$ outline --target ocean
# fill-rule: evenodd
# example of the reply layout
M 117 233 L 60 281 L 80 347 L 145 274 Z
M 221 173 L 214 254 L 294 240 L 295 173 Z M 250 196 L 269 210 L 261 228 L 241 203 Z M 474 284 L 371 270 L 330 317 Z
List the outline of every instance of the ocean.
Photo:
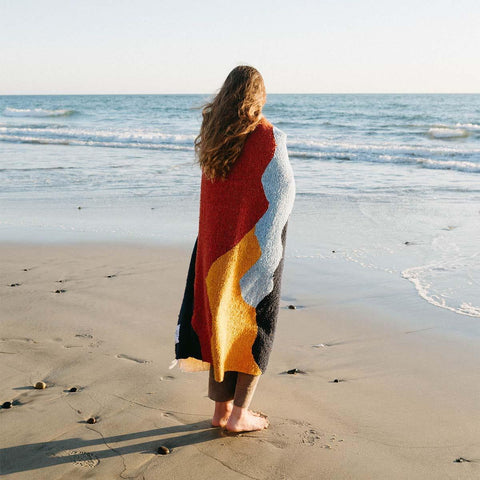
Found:
M 434 306 L 467 317 L 480 317 L 480 95 L 333 94 L 329 95 L 270 94 L 264 109 L 265 116 L 288 135 L 287 145 L 296 180 L 297 198 L 288 229 L 287 260 L 315 272 L 359 272 L 366 281 L 376 275 L 409 285 L 412 294 Z M 199 170 L 194 161 L 193 142 L 201 123 L 201 106 L 209 97 L 205 95 L 62 95 L 54 96 L 0 96 L 0 242 L 47 242 L 126 241 L 193 246 L 198 222 Z

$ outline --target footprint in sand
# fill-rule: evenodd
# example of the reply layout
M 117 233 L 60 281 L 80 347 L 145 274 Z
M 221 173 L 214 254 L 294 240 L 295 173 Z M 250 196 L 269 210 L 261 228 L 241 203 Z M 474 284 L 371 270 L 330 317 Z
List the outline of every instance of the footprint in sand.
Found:
M 151 363 L 149 360 L 142 359 L 135 357 L 130 356 L 125 354 L 118 354 L 117 353 L 116 358 L 120 358 L 132 361 L 138 363 L 144 364 Z
M 86 333 L 78 333 L 80 334 L 76 334 L 75 337 L 84 338 L 93 339 L 93 335 Z
M 301 439 L 302 443 L 308 445 L 312 446 L 319 442 L 320 439 L 321 441 L 321 434 L 314 429 L 310 429 L 302 433 Z
M 54 455 L 54 456 L 59 457 L 69 457 L 74 465 L 86 468 L 94 468 L 99 464 L 100 460 L 96 455 L 92 453 L 79 450 L 71 450 L 69 451 L 61 452 Z
M 2 338 L 1 337 L 0 342 L 12 342 L 31 343 L 37 343 L 36 341 L 31 338 L 27 337 L 12 337 L 8 338 Z

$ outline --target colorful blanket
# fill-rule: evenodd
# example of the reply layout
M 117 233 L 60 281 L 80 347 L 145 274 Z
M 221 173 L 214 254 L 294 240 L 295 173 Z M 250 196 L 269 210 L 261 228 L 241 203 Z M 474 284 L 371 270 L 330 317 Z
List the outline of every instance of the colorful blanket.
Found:
M 288 218 L 293 207 L 295 186 L 286 146 L 286 135 L 263 118 L 253 132 L 249 134 L 239 157 L 225 180 L 218 179 L 211 181 L 202 176 L 200 203 L 199 231 L 192 255 L 176 332 L 176 358 L 184 371 L 207 370 L 213 365 L 216 381 L 222 381 L 226 370 L 258 375 L 265 371 L 271 351 L 279 305 L 281 280 Z

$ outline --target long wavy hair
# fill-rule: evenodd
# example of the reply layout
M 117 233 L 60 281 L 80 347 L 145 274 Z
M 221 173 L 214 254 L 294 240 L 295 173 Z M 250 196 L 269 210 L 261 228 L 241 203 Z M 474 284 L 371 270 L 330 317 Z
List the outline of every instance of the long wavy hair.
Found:
M 254 67 L 242 65 L 236 67 L 230 72 L 221 88 L 212 101 L 205 104 L 202 109 L 203 119 L 199 135 L 195 138 L 195 150 L 198 162 L 207 178 L 212 179 L 226 177 L 240 154 L 248 134 L 253 131 L 262 118 L 262 109 L 266 99 L 266 92 L 262 76 Z

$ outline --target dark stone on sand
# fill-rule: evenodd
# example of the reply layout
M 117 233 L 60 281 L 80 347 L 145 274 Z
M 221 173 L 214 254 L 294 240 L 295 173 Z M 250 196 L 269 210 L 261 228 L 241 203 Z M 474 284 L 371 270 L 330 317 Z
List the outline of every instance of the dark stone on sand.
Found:
M 90 417 L 87 421 L 88 424 L 95 424 L 97 420 L 96 419 L 95 417 Z
M 164 446 L 160 446 L 157 451 L 157 453 L 162 455 L 166 455 L 170 453 L 170 449 L 168 447 Z
M 406 245 L 410 245 L 412 243 L 408 241 L 407 241 L 403 243 Z
M 283 374 L 293 375 L 300 374 L 305 375 L 308 373 L 305 371 L 301 370 L 297 368 L 292 368 L 294 369 L 291 369 L 280 373 Z
M 36 383 L 34 387 L 36 389 L 45 389 L 47 386 L 45 382 L 41 381 L 40 381 Z
M 7 401 L 3 403 L 2 406 L 3 409 L 8 409 L 12 407 L 12 402 L 8 401 Z
M 302 374 L 306 374 L 306 372 L 302 370 L 295 368 L 290 370 L 283 372 L 290 375 Z
M 28 269 L 26 268 L 24 268 L 23 271 L 28 271 Z
M 13 287 L 14 287 L 22 285 L 19 283 L 13 283 L 8 286 Z
M 336 253 L 336 251 L 334 250 L 332 250 L 332 253 Z
M 333 382 L 333 383 L 337 383 L 340 381 L 338 379 L 334 379 Z
M 64 293 L 67 291 L 64 289 L 58 289 L 54 292 L 57 293 Z
M 455 459 L 454 462 L 455 463 L 471 462 L 471 461 L 462 457 L 459 457 Z
M 69 392 L 77 392 L 77 387 L 71 387 L 69 390 Z
M 83 208 L 80 206 L 78 206 L 77 209 L 80 210 Z
M 112 278 L 116 277 L 116 274 L 109 274 L 111 275 L 107 275 L 106 278 Z
M 289 306 L 288 304 L 288 309 L 295 310 L 296 308 L 296 306 L 291 304 Z

